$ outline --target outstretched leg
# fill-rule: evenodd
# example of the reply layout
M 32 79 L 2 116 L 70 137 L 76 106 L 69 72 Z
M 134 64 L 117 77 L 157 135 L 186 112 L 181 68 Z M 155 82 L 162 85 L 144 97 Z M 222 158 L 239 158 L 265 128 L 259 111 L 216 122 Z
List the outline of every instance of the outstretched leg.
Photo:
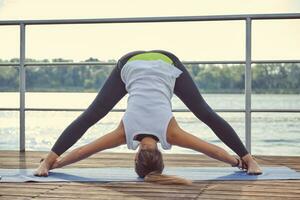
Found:
M 238 155 L 247 163 L 248 167 L 248 174 L 259 174 L 263 171 L 259 167 L 257 163 L 248 152 L 246 148 L 234 130 L 226 121 L 210 108 L 201 95 L 196 85 L 187 70 L 177 57 L 173 55 L 173 59 L 174 65 L 184 72 L 176 79 L 174 88 L 174 92 L 184 103 L 193 113 L 195 116 L 209 126 L 221 141 L 222 141 Z
M 125 61 L 125 58 L 121 59 L 112 71 L 101 89 L 98 93 L 96 97 L 86 110 L 71 123 L 62 133 L 53 146 L 51 150 L 41 162 L 34 175 L 43 176 L 48 176 L 48 171 L 56 161 L 58 157 L 62 154 L 68 149 L 77 141 L 78 141 L 87 130 L 98 121 L 108 114 L 108 113 L 125 95 L 127 93 L 124 82 L 122 81 L 120 73 L 123 63 L 120 61 Z
M 120 69 L 117 64 L 114 68 L 101 89 L 93 101 L 88 108 L 69 125 L 62 133 L 54 145 L 51 150 L 59 156 L 72 146 L 76 141 L 78 141 L 87 130 L 98 121 L 108 114 L 109 111 L 124 97 L 127 92 L 125 88 L 125 84 L 122 81 L 120 75 Z
M 184 72 L 177 78 L 175 83 L 174 92 L 182 101 L 196 117 L 202 121 L 211 128 L 218 138 L 222 141 L 229 147 L 237 154 L 242 157 L 248 154 L 248 152 L 244 145 L 232 127 L 221 117 L 215 112 L 212 109 L 206 102 L 200 93 L 197 87 L 189 73 L 185 67 L 178 58 L 173 55 L 173 59 L 174 65 Z
M 90 127 L 105 116 L 125 95 L 127 93 L 125 85 L 121 78 L 121 70 L 124 65 L 130 57 L 138 53 L 142 53 L 145 51 L 134 51 L 126 54 L 119 59 L 117 64 L 101 89 L 94 100 L 87 109 L 70 124 L 62 133 L 53 146 L 50 152 L 46 156 L 40 164 L 37 170 L 37 175 L 41 176 L 48 175 L 48 171 L 59 156 L 72 146 L 75 142 L 79 140 L 82 136 L 88 129 Z
M 142 53 L 146 51 L 133 51 L 124 55 L 119 59 L 117 64 L 114 68 L 101 89 L 94 100 L 86 110 L 64 130 L 52 148 L 51 151 L 55 153 L 59 156 L 63 153 L 69 148 L 77 141 L 78 141 L 87 130 L 89 128 L 102 118 L 107 115 L 110 110 L 127 94 L 125 83 L 122 81 L 120 72 L 125 63 L 133 56 L 139 53 Z

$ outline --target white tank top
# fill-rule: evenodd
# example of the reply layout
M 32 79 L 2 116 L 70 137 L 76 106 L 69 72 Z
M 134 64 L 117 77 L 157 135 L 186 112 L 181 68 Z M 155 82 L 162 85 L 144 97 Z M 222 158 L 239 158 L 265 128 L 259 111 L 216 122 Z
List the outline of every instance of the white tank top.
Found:
M 171 149 L 172 145 L 167 142 L 166 132 L 169 122 L 173 116 L 171 100 L 173 95 L 173 91 L 176 79 L 182 72 L 181 70 L 171 64 L 168 63 L 161 60 L 134 60 L 126 63 L 121 70 L 121 80 L 125 83 L 126 89 L 129 95 L 127 101 L 127 107 L 122 119 L 123 121 L 128 149 L 132 149 L 135 150 L 138 146 L 140 142 L 134 139 L 135 136 L 139 134 L 150 134 L 156 136 L 159 140 L 163 149 Z

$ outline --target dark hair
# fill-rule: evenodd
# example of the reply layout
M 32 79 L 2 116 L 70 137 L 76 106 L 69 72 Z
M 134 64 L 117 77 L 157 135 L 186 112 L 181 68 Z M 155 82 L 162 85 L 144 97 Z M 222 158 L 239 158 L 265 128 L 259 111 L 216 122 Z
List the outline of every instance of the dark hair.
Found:
M 139 177 L 144 179 L 147 182 L 154 182 L 162 184 L 178 184 L 191 185 L 192 183 L 191 181 L 186 179 L 175 176 L 167 175 L 163 175 L 162 172 L 164 168 L 164 164 L 162 154 L 157 148 L 153 149 L 141 149 L 139 153 L 138 154 L 137 159 L 135 162 L 135 170 Z

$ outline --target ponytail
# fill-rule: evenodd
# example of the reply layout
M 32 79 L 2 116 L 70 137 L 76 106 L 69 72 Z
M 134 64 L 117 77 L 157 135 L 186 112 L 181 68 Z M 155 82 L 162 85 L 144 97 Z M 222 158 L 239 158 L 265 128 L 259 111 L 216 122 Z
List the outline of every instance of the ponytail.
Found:
M 164 165 L 161 152 L 157 149 L 141 149 L 138 154 L 137 158 L 135 161 L 135 170 L 139 177 L 144 179 L 145 182 L 151 182 L 161 184 L 166 184 L 177 185 L 175 184 L 184 185 L 192 185 L 192 181 L 172 175 L 168 175 L 162 174 L 163 168 L 164 170 Z
M 192 185 L 192 181 L 187 179 L 172 175 L 167 175 L 159 173 L 155 171 L 148 173 L 144 178 L 144 180 L 145 182 L 149 182 L 161 184 L 170 185 Z

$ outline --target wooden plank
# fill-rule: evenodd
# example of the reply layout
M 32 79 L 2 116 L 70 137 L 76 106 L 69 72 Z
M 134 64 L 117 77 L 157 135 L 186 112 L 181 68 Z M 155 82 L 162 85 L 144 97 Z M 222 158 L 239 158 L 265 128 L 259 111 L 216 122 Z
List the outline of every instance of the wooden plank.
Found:
M 65 198 L 70 199 L 130 199 L 192 199 L 266 199 L 297 199 L 300 195 L 300 180 L 279 180 L 247 181 L 216 181 L 209 180 L 205 181 L 195 181 L 193 186 L 167 185 L 162 185 L 143 182 L 112 182 L 108 183 L 82 182 L 55 182 L 23 183 L 0 183 L 0 200 L 5 199 L 41 199 L 56 200 Z M 134 153 L 110 153 L 98 153 L 84 160 L 65 167 L 107 167 L 112 166 L 125 167 L 133 167 L 133 163 Z M 29 151 L 22 153 L 10 150 L 4 151 L 0 149 L 0 168 L 34 168 L 38 166 L 38 162 L 41 157 L 45 156 L 47 152 Z M 164 154 L 165 166 L 229 166 L 228 164 L 221 162 L 200 154 Z M 299 171 L 300 167 L 300 157 L 290 156 L 276 156 L 254 155 L 258 162 L 262 166 L 287 166 Z
M 0 196 L 0 200 L 7 200 L 11 199 L 16 200 L 32 200 L 32 198 L 30 197 L 21 197 L 11 196 L 7 195 L 9 196 Z
M 268 199 L 277 200 L 297 200 L 300 198 L 291 198 L 283 197 L 285 198 L 279 197 L 275 197 L 271 196 L 267 198 L 266 197 L 254 196 L 245 196 L 237 194 L 228 196 L 225 196 L 221 194 L 217 195 L 212 194 L 206 195 L 208 194 L 200 194 L 197 199 L 198 200 L 222 200 L 226 199 L 235 200 L 264 200 Z
M 144 200 L 146 199 L 132 196 L 117 196 L 97 195 L 99 196 L 86 197 L 83 199 L 88 200 L 93 200 L 91 199 L 100 200 L 111 200 L 122 199 L 126 198 L 126 200 Z M 36 197 L 35 196 L 34 200 L 62 200 L 62 198 L 60 197 L 49 197 L 44 195 L 40 195 L 42 196 Z M 66 198 L 69 200 L 77 200 L 79 199 L 75 197 L 73 198 Z
M 227 191 L 223 190 L 207 190 L 201 193 L 204 194 L 211 194 L 215 195 L 216 194 L 220 194 L 224 196 L 224 197 L 229 196 L 236 194 L 238 194 L 244 196 L 259 196 L 267 198 L 274 197 L 279 197 L 286 198 L 284 197 L 295 198 L 299 198 L 299 194 L 290 193 L 282 192 L 277 192 L 279 193 L 264 191 L 263 192 L 257 191 L 247 191 L 241 190 L 237 192 L 232 191 L 228 190 Z

